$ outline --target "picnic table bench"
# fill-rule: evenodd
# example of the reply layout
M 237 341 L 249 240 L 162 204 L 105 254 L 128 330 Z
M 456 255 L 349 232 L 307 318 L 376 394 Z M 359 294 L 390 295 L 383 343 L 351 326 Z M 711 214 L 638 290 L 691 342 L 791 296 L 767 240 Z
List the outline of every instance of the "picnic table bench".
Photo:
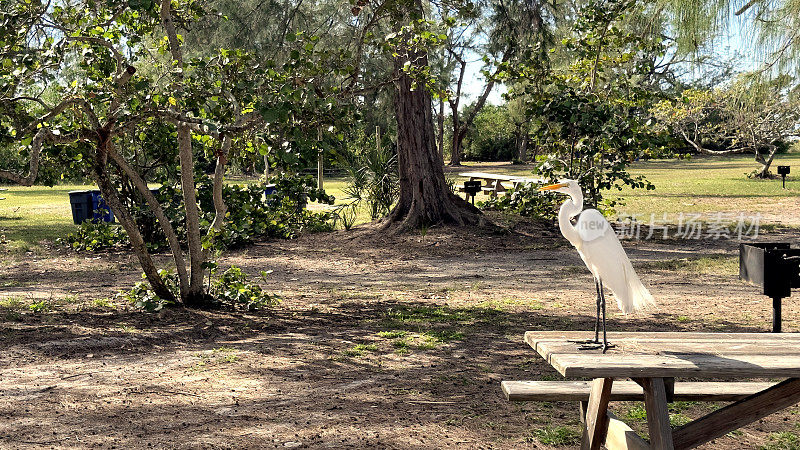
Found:
M 6 191 L 9 189 L 5 188 L 0 188 L 0 192 Z M 0 200 L 5 200 L 5 197 L 0 197 Z
M 583 424 L 581 449 L 599 449 L 602 444 L 611 449 L 686 449 L 695 447 L 792 405 L 800 402 L 800 334 L 641 332 L 609 333 L 609 340 L 617 345 L 605 354 L 580 350 L 573 341 L 587 338 L 585 332 L 555 332 L 525 332 L 525 341 L 564 377 L 592 377 L 593 381 L 538 382 L 534 381 L 504 381 L 501 388 L 508 399 L 514 401 L 580 401 Z M 667 403 L 678 400 L 709 401 L 730 401 L 735 402 L 676 429 L 670 427 Z M 626 424 L 607 411 L 609 401 L 644 401 L 646 411 L 650 441 L 645 441 Z M 749 378 L 785 379 L 778 383 L 730 381 Z M 674 378 L 721 379 L 726 381 L 676 382 Z
M 522 184 L 533 183 L 544 183 L 545 180 L 538 178 L 529 178 L 516 176 L 479 172 L 463 172 L 458 176 L 470 178 L 470 181 L 482 180 L 484 184 L 481 189 L 485 193 L 491 195 L 496 195 L 496 193 L 505 191 L 512 186 L 503 185 L 504 182 L 511 185 L 516 188 Z M 462 187 L 461 192 L 465 192 Z

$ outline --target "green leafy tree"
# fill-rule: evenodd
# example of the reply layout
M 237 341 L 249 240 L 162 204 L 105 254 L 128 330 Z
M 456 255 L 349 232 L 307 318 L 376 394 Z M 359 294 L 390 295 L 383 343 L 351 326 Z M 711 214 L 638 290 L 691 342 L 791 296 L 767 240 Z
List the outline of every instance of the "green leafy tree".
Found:
M 643 177 L 630 175 L 627 166 L 649 145 L 650 131 L 646 125 L 648 117 L 647 107 L 653 95 L 645 87 L 644 78 L 652 72 L 654 57 L 663 51 L 661 42 L 644 40 L 638 35 L 619 26 L 627 13 L 634 9 L 636 2 L 628 0 L 595 0 L 589 2 L 580 10 L 570 33 L 562 42 L 571 56 L 572 62 L 567 67 L 542 73 L 537 67 L 526 68 L 519 82 L 531 121 L 531 133 L 548 158 L 538 166 L 539 173 L 549 178 L 575 178 L 585 190 L 587 201 L 595 207 L 601 206 L 602 192 L 625 185 L 637 188 L 653 188 Z
M 337 140 L 335 126 L 326 120 L 342 115 L 336 111 L 337 99 L 324 93 L 319 75 L 324 69 L 308 60 L 317 53 L 312 40 L 299 42 L 285 63 L 257 62 L 244 52 L 222 50 L 211 56 L 185 58 L 180 28 L 204 14 L 196 2 L 149 1 L 76 2 L 55 6 L 36 1 L 14 3 L 0 12 L 0 136 L 5 147 L 15 145 L 28 161 L 28 171 L 1 169 L 0 177 L 28 186 L 37 179 L 43 154 L 51 158 L 66 155 L 83 162 L 127 234 L 148 281 L 158 297 L 196 308 L 213 304 L 203 287 L 204 273 L 217 234 L 224 225 L 228 211 L 222 195 L 225 175 L 236 137 L 260 128 L 266 140 L 284 150 L 282 156 L 290 160 L 321 144 L 301 132 L 308 127 Z M 137 146 L 124 145 L 152 129 L 160 129 L 174 145 L 172 166 L 176 159 L 183 207 L 188 262 L 177 234 L 158 199 L 151 193 L 135 159 Z M 130 182 L 155 216 L 167 241 L 176 267 L 178 299 L 155 266 L 137 222 L 121 195 L 120 177 Z M 209 149 L 213 163 L 212 194 L 214 214 L 205 234 L 202 230 L 195 177 L 197 147 Z
M 761 166 L 750 175 L 763 179 L 770 176 L 769 168 L 779 150 L 788 146 L 787 142 L 798 134 L 798 124 L 800 120 L 800 90 L 792 77 L 782 76 L 767 80 L 758 74 L 746 73 L 739 76 L 727 87 L 710 90 L 688 89 L 675 100 L 662 100 L 653 106 L 652 112 L 660 127 L 678 135 L 698 153 L 709 155 L 720 155 L 736 153 L 753 153 L 755 161 Z
M 468 159 L 487 161 L 509 161 L 516 157 L 517 124 L 513 121 L 507 105 L 497 106 L 489 105 L 484 107 L 474 120 L 474 125 L 465 138 L 465 154 Z
M 548 61 L 547 51 L 552 44 L 552 27 L 556 21 L 553 12 L 557 8 L 554 2 L 540 1 L 495 1 L 460 9 L 458 19 L 462 20 L 448 31 L 445 46 L 447 63 L 443 72 L 446 88 L 443 95 L 449 105 L 452 128 L 450 132 L 450 165 L 460 166 L 463 149 L 463 143 L 477 116 L 483 109 L 494 87 L 504 78 L 509 66 L 522 59 L 546 65 Z M 483 65 L 481 72 L 485 82 L 477 98 L 468 108 L 464 108 L 464 85 L 469 59 L 480 55 Z

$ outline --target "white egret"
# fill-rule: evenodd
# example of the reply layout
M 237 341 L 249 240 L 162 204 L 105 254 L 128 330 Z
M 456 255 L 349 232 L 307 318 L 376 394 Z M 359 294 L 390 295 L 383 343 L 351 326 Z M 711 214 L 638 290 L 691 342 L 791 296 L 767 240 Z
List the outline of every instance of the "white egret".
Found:
M 563 179 L 559 183 L 541 187 L 539 191 L 552 191 L 565 194 L 571 197 L 560 206 L 558 217 L 559 227 L 562 234 L 577 250 L 582 259 L 594 277 L 597 291 L 597 314 L 594 340 L 584 341 L 583 349 L 602 348 L 604 352 L 612 346 L 606 339 L 606 330 L 604 286 L 608 287 L 616 298 L 618 307 L 626 314 L 643 309 L 654 304 L 653 297 L 641 281 L 632 266 L 612 227 L 599 211 L 592 209 L 583 210 L 583 196 L 581 187 L 575 180 Z M 599 342 L 599 330 L 602 310 L 602 319 L 603 341 Z M 573 220 L 577 215 L 577 219 L 573 225 Z

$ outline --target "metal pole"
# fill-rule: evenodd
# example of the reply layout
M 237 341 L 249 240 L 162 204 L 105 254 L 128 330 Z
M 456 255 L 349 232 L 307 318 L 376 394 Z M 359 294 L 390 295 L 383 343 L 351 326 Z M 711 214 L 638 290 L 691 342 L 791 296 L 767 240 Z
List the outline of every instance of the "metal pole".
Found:
M 318 147 L 318 169 L 317 173 L 318 177 L 318 189 L 320 190 L 324 189 L 323 184 L 323 177 L 324 173 L 323 166 L 324 162 L 323 153 L 323 149 Z M 321 128 L 318 131 L 318 144 L 321 148 L 322 135 Z
M 773 297 L 773 333 L 780 333 L 781 331 L 781 297 Z

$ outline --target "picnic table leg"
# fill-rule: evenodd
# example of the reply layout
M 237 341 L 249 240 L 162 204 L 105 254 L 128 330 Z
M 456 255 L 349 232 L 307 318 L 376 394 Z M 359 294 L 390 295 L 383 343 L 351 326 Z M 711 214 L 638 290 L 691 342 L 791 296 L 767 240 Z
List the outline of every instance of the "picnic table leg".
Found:
M 639 381 L 643 388 L 645 405 L 651 445 L 651 448 L 661 450 L 674 450 L 672 430 L 670 426 L 666 392 L 664 378 L 644 378 Z
M 581 445 L 581 450 L 598 450 L 604 442 L 608 428 L 608 417 L 607 410 L 613 382 L 613 378 L 598 378 L 593 381 L 588 404 L 586 410 L 586 414 Z

